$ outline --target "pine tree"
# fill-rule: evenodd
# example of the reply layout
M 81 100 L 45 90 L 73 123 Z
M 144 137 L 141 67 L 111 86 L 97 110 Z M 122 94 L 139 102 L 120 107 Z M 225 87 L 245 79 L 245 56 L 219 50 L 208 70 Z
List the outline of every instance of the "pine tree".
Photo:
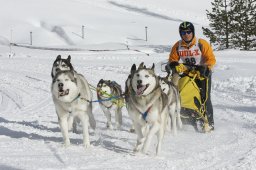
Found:
M 211 44 L 218 45 L 214 43 L 218 42 L 217 41 L 217 38 L 213 32 L 208 28 L 206 28 L 202 27 L 203 32 L 204 36 L 205 34 L 207 38 L 208 37 L 210 40 L 210 44 L 213 45 Z
M 238 0 L 234 1 L 234 9 L 232 19 L 233 30 L 234 34 L 232 34 L 232 41 L 235 46 L 241 48 L 245 50 L 254 49 L 256 48 L 256 0 Z
M 207 18 L 208 18 L 210 22 L 209 27 L 210 25 L 211 30 L 208 31 L 204 30 L 204 34 L 208 37 L 212 37 L 211 33 L 212 35 L 213 33 L 216 37 L 216 39 L 220 45 L 220 49 L 225 48 L 229 48 L 231 44 L 230 40 L 231 36 L 230 27 L 231 21 L 232 9 L 231 11 L 232 5 L 231 1 L 225 0 L 213 0 L 215 1 L 210 4 L 212 4 L 212 8 L 211 12 L 207 10 L 206 9 L 207 14 Z

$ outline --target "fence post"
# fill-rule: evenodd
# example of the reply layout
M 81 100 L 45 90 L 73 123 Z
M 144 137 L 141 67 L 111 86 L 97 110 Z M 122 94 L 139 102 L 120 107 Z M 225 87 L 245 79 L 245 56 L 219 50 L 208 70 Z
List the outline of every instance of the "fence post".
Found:
M 12 34 L 13 30 L 11 28 L 10 33 L 10 42 L 9 46 L 10 44 L 10 48 L 9 59 L 11 57 L 12 53 Z
M 30 45 L 32 45 L 32 30 L 30 33 Z
M 147 28 L 149 27 L 145 26 L 145 29 L 146 41 L 148 40 L 147 33 Z
M 82 39 L 84 39 L 84 30 L 85 26 L 83 24 L 82 26 Z

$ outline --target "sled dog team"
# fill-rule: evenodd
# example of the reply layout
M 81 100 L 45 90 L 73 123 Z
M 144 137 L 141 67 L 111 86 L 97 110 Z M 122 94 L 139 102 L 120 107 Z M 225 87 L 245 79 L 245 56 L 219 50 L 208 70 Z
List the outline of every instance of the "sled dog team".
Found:
M 89 132 L 89 126 L 94 129 L 96 128 L 96 122 L 92 113 L 92 102 L 98 102 L 107 119 L 106 126 L 110 129 L 116 128 L 119 129 L 122 124 L 122 113 L 121 109 L 125 105 L 132 120 L 134 129 L 137 135 L 137 143 L 134 149 L 135 152 L 141 152 L 146 153 L 154 136 L 157 135 L 157 144 L 156 153 L 160 154 L 162 142 L 165 131 L 171 127 L 172 133 L 177 134 L 177 127 L 182 129 L 182 125 L 180 113 L 181 106 L 179 93 L 175 85 L 169 82 L 168 77 L 164 78 L 156 76 L 153 63 L 152 68 L 148 68 L 142 63 L 137 67 L 134 63 L 132 66 L 128 77 L 125 83 L 125 92 L 123 93 L 120 85 L 114 81 L 100 79 L 95 89 L 97 94 L 97 100 L 93 101 L 91 86 L 87 81 L 84 76 L 75 71 L 71 63 L 71 56 L 64 60 L 59 54 L 53 64 L 51 75 L 52 77 L 52 84 L 51 88 L 52 96 L 65 146 L 70 146 L 69 131 L 77 132 L 77 128 L 78 124 L 82 126 L 83 140 L 83 144 L 85 148 L 90 147 Z M 111 122 L 111 112 L 115 112 L 115 122 L 114 127 Z

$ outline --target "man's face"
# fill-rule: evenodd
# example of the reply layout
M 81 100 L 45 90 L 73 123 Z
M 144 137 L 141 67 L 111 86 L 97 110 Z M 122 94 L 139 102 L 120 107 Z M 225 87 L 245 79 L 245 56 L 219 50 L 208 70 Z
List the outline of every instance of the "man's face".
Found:
M 193 38 L 193 34 L 191 30 L 182 30 L 181 33 L 182 39 L 187 42 L 190 42 L 192 39 Z

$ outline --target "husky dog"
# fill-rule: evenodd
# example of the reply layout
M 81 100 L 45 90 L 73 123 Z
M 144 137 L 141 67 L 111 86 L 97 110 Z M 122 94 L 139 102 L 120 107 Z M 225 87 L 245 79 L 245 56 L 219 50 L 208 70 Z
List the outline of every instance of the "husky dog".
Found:
M 70 141 L 68 135 L 68 130 L 72 130 L 77 133 L 77 129 L 78 119 L 79 118 L 83 128 L 84 142 L 85 147 L 89 146 L 88 126 L 87 119 L 89 119 L 90 126 L 95 130 L 96 124 L 94 117 L 92 113 L 92 102 L 91 104 L 92 97 L 92 93 L 90 89 L 87 81 L 83 75 L 79 74 L 74 70 L 72 64 L 70 63 L 71 55 L 66 59 L 61 59 L 61 55 L 58 55 L 55 61 L 54 61 L 51 74 L 53 79 L 52 84 L 51 90 L 53 99 L 58 117 L 58 120 L 60 125 L 64 140 L 64 145 L 66 146 L 70 145 Z
M 76 77 L 81 80 L 86 87 L 88 90 L 87 85 L 89 88 L 89 85 L 87 81 L 86 80 L 83 75 L 77 73 L 74 69 L 71 63 L 71 58 L 70 54 L 66 59 L 61 58 L 61 55 L 58 55 L 55 60 L 53 64 L 52 69 L 51 75 L 54 80 L 55 75 L 60 71 L 65 71 L 69 70 L 73 72 Z M 79 123 L 80 122 L 76 119 L 70 119 L 70 124 L 73 120 L 73 126 L 70 126 L 69 130 L 73 129 L 73 132 L 77 133 L 77 126 Z M 92 112 L 90 112 L 89 115 L 90 123 L 92 127 L 95 127 L 96 125 L 94 117 L 92 114 Z M 83 98 L 87 98 L 87 94 L 84 94 L 82 91 L 81 96 Z M 92 93 L 90 90 L 90 94 Z
M 177 88 L 175 87 L 173 83 L 169 81 L 170 79 L 169 75 L 166 76 L 168 77 L 159 77 L 159 82 L 162 90 L 166 95 L 167 93 L 168 99 L 168 105 L 169 113 L 171 120 L 171 123 L 170 120 L 169 118 L 167 123 L 168 125 L 167 127 L 171 127 L 169 126 L 170 122 L 172 125 L 173 134 L 175 135 L 177 134 L 177 130 L 176 123 L 178 123 L 178 127 L 181 128 L 182 128 L 182 123 L 180 115 L 181 106 L 179 93 Z
M 128 87 L 128 92 L 129 94 L 126 100 L 127 104 L 128 112 L 133 121 L 135 129 L 137 136 L 137 143 L 135 147 L 134 151 L 142 151 L 146 153 L 153 138 L 154 134 L 157 134 L 158 140 L 157 146 L 156 153 L 159 154 L 161 150 L 162 141 L 164 134 L 166 126 L 168 111 L 168 100 L 167 95 L 163 93 L 159 84 L 158 78 L 155 74 L 154 69 L 154 63 L 151 68 L 147 68 L 143 66 L 142 62 L 138 69 L 136 69 L 136 65 L 132 65 L 130 84 Z
M 63 59 L 62 60 L 61 55 L 58 55 L 56 58 L 56 59 L 53 64 L 51 74 L 52 78 L 54 78 L 54 77 L 58 71 L 70 70 L 74 70 L 74 69 L 70 61 L 71 60 L 71 56 L 69 55 L 67 59 Z
M 64 141 L 64 145 L 66 146 L 70 145 L 70 142 L 68 134 L 68 130 L 72 127 L 74 118 L 78 118 L 81 122 L 83 130 L 83 143 L 86 148 L 90 146 L 88 127 L 90 122 L 91 127 L 95 130 L 95 121 L 92 114 L 92 106 L 91 102 L 92 98 L 92 94 L 89 88 L 87 81 L 82 76 L 77 74 L 72 71 L 58 71 L 53 80 L 51 90 L 53 99 L 58 117 L 58 119 L 63 137 Z
M 97 86 L 97 95 L 100 106 L 104 113 L 107 119 L 107 128 L 113 129 L 113 127 L 111 121 L 111 111 L 113 110 L 115 113 L 115 126 L 118 130 L 121 126 L 122 122 L 122 110 L 121 110 L 124 103 L 124 99 L 122 97 L 122 91 L 121 86 L 114 81 L 106 80 L 101 79 L 98 83 Z

